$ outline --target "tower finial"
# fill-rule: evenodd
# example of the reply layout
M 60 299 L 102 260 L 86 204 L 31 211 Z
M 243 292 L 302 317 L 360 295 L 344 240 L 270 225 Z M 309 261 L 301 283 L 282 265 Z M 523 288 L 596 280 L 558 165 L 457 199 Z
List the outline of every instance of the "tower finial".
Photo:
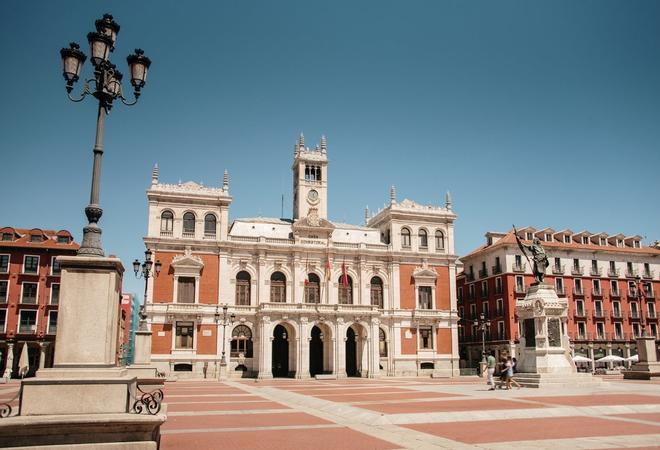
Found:
M 452 202 L 451 195 L 449 191 L 447 191 L 446 194 L 445 202 L 445 206 L 447 210 L 451 210 L 452 208 Z
M 321 152 L 322 154 L 326 154 L 327 148 L 327 144 L 325 135 L 322 135 L 320 144 L 321 146 Z
M 298 145 L 299 147 L 304 149 L 305 144 L 304 135 L 301 131 L 298 141 Z
M 366 205 L 364 213 L 365 213 L 364 217 L 365 225 L 367 225 L 369 220 L 369 210 L 368 205 Z
M 396 190 L 394 185 L 392 185 L 390 191 L 390 203 L 392 204 L 396 203 Z
M 229 174 L 227 169 L 224 170 L 223 181 L 223 185 L 222 190 L 226 192 L 228 191 L 229 185 Z
M 156 163 L 155 162 L 152 173 L 152 177 L 151 184 L 153 185 L 158 184 L 159 180 L 159 175 L 158 164 Z

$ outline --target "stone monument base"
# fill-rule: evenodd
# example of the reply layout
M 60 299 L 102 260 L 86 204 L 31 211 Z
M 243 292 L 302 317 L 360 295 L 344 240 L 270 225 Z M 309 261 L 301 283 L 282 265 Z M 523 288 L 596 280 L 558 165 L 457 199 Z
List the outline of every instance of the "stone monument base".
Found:
M 660 362 L 657 361 L 657 354 L 655 337 L 641 337 L 636 339 L 639 357 L 639 361 L 632 366 L 630 370 L 624 372 L 624 379 L 639 379 L 648 380 L 654 377 L 660 377 Z
M 20 416 L 7 418 L 0 420 L 0 448 L 41 449 L 45 447 L 65 449 L 96 449 L 155 450 L 159 447 L 160 427 L 166 419 L 165 414 L 150 415 L 116 414 Z
M 555 387 L 559 388 L 572 387 L 594 387 L 602 385 L 602 379 L 593 376 L 589 373 L 564 373 L 560 374 L 556 373 L 515 373 L 514 378 L 521 386 L 529 388 L 538 388 Z

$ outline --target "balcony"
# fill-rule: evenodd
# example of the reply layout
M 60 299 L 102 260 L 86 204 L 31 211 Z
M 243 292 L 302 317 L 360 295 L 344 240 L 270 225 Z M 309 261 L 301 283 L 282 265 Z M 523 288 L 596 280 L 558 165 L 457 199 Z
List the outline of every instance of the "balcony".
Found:
M 584 270 L 583 266 L 573 266 L 571 270 L 571 274 L 580 276 L 583 275 L 584 271 Z
M 524 286 L 516 285 L 515 289 L 515 293 L 518 294 L 525 294 L 527 291 L 527 286 Z
M 572 341 L 584 341 L 588 340 L 586 332 L 576 332 L 574 333 L 570 333 L 569 336 Z
M 627 335 L 621 332 L 617 332 L 611 333 L 611 332 L 607 334 L 607 337 L 609 341 L 627 341 Z
M 607 335 L 603 332 L 598 332 L 594 333 L 591 333 L 591 337 L 590 335 L 591 340 L 596 341 L 606 341 L 607 339 Z
M 607 317 L 607 311 L 600 309 L 594 309 L 593 311 L 593 315 L 594 319 L 602 319 L 606 317 Z
M 563 275 L 565 271 L 565 265 L 554 265 L 552 268 L 552 273 L 556 275 Z
M 586 311 L 584 310 L 576 310 L 573 314 L 574 318 L 578 319 L 581 318 L 586 318 L 587 316 Z
M 623 319 L 623 315 L 622 311 L 618 310 L 612 310 L 611 313 L 611 318 L 614 320 L 621 320 Z
M 631 320 L 637 320 L 641 319 L 641 314 L 637 311 L 630 311 L 628 315 L 628 318 Z
M 608 271 L 608 277 L 615 278 L 616 278 L 620 277 L 620 270 L 615 268 L 616 269 L 609 268 Z
M 610 291 L 610 296 L 613 297 L 620 297 L 621 295 L 620 291 L 617 289 L 615 289 Z
M 495 287 L 495 291 L 494 291 L 496 295 L 502 294 L 503 292 L 502 286 L 500 285 L 496 285 Z
M 193 230 L 193 232 L 188 232 L 184 231 L 183 233 L 182 231 L 182 238 L 187 239 L 193 239 L 195 238 L 195 234 Z
M 173 231 L 169 230 L 161 230 L 160 233 L 160 237 L 173 237 Z
M 638 272 L 636 269 L 632 269 L 628 268 L 627 270 L 626 268 L 625 276 L 628 278 L 636 278 L 638 274 Z
M 216 238 L 216 234 L 214 233 L 205 233 L 203 237 L 203 239 L 208 240 L 215 240 Z
M 655 294 L 656 293 L 652 292 L 645 291 L 644 294 L 645 299 L 648 300 L 655 300 Z
M 487 298 L 489 293 L 487 289 L 486 290 L 482 290 L 481 293 L 481 298 Z
M 592 266 L 590 270 L 590 275 L 593 276 L 601 276 L 602 272 L 602 268 L 598 267 L 594 267 Z
M 653 312 L 648 312 L 646 316 L 647 319 L 650 320 L 657 320 L 658 318 L 657 314 L 654 310 Z
M 602 296 L 603 294 L 601 289 L 599 288 L 594 288 L 591 293 L 593 297 L 594 296 Z
M 557 288 L 556 286 L 555 290 L 558 296 L 566 296 L 566 291 L 564 287 L 561 287 Z
M 499 318 L 504 316 L 504 308 L 497 308 L 495 311 L 495 317 Z
M 474 273 L 467 273 L 466 276 L 466 278 L 468 282 L 472 282 L 475 281 L 475 277 Z
M 573 295 L 580 296 L 584 296 L 584 291 L 582 287 L 575 286 L 573 290 Z
M 488 273 L 487 269 L 480 269 L 478 273 L 480 278 L 484 278 L 488 277 Z
M 642 278 L 647 279 L 653 279 L 655 275 L 653 270 L 644 270 L 642 273 Z
M 525 272 L 526 268 L 526 263 L 514 263 L 513 268 L 512 267 L 513 272 L 518 272 L 522 273 Z
M 501 265 L 496 265 L 492 266 L 492 273 L 495 275 L 500 274 L 502 273 L 502 269 Z

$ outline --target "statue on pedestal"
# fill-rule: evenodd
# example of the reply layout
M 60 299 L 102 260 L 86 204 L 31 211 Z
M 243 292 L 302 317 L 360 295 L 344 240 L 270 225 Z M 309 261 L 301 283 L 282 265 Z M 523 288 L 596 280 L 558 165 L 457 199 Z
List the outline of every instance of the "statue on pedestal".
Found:
M 533 267 L 533 273 L 537 284 L 543 283 L 545 275 L 545 272 L 549 264 L 549 262 L 545 251 L 541 244 L 540 239 L 534 238 L 531 245 L 527 245 L 523 244 L 519 237 L 514 224 L 513 228 L 517 243 L 523 254 Z M 528 255 L 527 251 L 531 252 L 532 258 L 532 261 Z

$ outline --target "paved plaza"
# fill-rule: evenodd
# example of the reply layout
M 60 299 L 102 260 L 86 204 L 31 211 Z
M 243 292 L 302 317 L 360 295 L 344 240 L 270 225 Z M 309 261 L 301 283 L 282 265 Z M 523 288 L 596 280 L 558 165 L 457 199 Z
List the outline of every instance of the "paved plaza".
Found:
M 660 383 L 610 380 L 595 388 L 551 389 L 522 389 L 489 391 L 480 379 L 439 380 L 402 378 L 360 379 L 328 380 L 280 380 L 258 381 L 250 379 L 223 382 L 209 381 L 179 381 L 165 384 L 168 420 L 162 428 L 161 449 L 202 449 L 216 448 L 253 449 L 366 449 L 479 448 L 499 449 L 516 448 L 552 449 L 565 448 L 603 449 L 624 448 L 660 448 Z M 8 401 L 16 391 L 18 383 L 0 387 L 0 401 Z

